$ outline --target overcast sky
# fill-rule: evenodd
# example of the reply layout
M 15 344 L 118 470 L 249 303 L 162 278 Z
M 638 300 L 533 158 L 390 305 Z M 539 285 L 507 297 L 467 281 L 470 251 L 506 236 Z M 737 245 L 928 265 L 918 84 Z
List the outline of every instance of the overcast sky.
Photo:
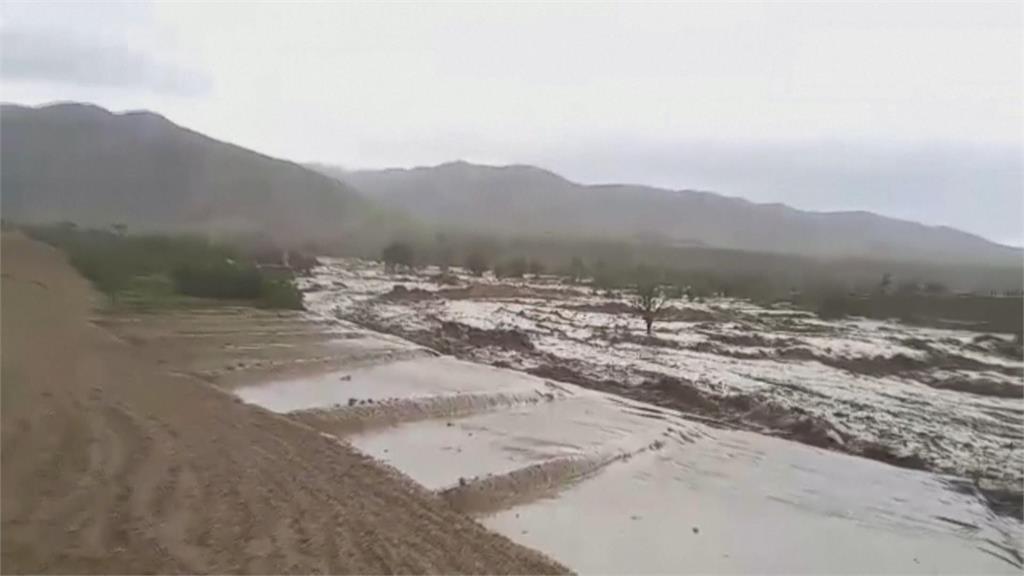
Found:
M 815 210 L 861 209 L 936 224 L 952 225 L 1006 243 L 1024 244 L 1022 143 L 1024 84 L 1024 16 L 1021 2 L 808 3 L 684 2 L 673 4 L 412 4 L 242 3 L 207 6 L 197 3 L 128 4 L 4 2 L 0 13 L 2 100 L 25 104 L 79 99 L 117 110 L 149 108 L 198 131 L 279 157 L 337 164 L 350 168 L 427 165 L 458 159 L 490 163 L 535 163 L 582 182 L 632 182 L 676 188 L 696 188 Z

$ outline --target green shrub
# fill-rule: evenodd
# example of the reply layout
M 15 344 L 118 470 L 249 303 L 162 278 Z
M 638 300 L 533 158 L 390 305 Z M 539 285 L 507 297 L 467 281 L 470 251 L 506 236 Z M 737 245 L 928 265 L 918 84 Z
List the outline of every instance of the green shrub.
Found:
M 255 266 L 235 263 L 229 260 L 216 263 L 185 264 L 177 267 L 171 273 L 176 289 L 179 293 L 190 296 L 220 299 L 235 299 L 246 300 L 259 298 L 262 294 L 263 280 L 261 273 Z
M 264 280 L 259 301 L 259 305 L 266 308 L 302 310 L 303 306 L 302 294 L 296 287 L 293 282 L 286 280 Z
M 98 289 L 114 299 L 122 292 L 131 292 L 138 297 L 139 287 L 172 286 L 177 294 L 194 297 L 247 301 L 264 307 L 298 309 L 302 307 L 301 293 L 294 287 L 292 273 L 283 271 L 272 277 L 255 265 L 254 259 L 244 257 L 228 247 L 195 237 L 150 235 L 132 236 L 120 227 L 110 230 L 95 230 L 81 229 L 69 223 L 53 226 L 35 226 L 26 229 L 30 236 L 57 247 L 68 254 L 69 262 Z M 142 300 L 154 298 L 155 294 L 141 294 Z
M 522 257 L 516 257 L 497 265 L 494 270 L 496 276 L 500 278 L 521 278 L 526 274 L 528 267 L 526 259 Z
M 414 260 L 414 253 L 411 245 L 404 242 L 393 242 L 383 249 L 381 257 L 385 264 L 387 270 L 392 271 L 402 267 L 409 267 L 413 266 Z

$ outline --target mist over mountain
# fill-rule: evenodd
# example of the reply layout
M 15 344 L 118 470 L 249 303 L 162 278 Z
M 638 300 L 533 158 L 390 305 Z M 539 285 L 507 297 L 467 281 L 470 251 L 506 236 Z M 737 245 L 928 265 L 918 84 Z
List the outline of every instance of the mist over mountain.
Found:
M 929 226 L 863 212 L 807 212 L 779 204 L 760 204 L 707 192 L 619 184 L 580 185 L 542 168 L 520 165 L 495 167 L 456 162 L 429 167 L 351 172 L 324 165 L 305 166 L 273 158 L 199 134 L 149 111 L 114 113 L 93 105 L 69 103 L 32 108 L 5 104 L 0 111 L 2 166 L 0 173 L 4 220 L 24 222 L 72 221 L 85 226 L 127 225 L 130 229 L 263 236 L 284 243 L 316 242 L 323 245 L 359 242 L 378 246 L 399 229 L 455 229 L 493 235 L 635 240 L 673 246 L 703 247 L 828 258 L 863 258 L 1020 266 L 1022 252 L 952 228 Z
M 67 103 L 34 108 L 4 104 L 0 110 L 0 137 L 2 141 L 2 171 L 0 175 L 4 220 L 32 222 L 72 221 L 83 226 L 127 225 L 130 230 L 177 231 L 227 235 L 257 235 L 281 242 L 326 241 L 340 237 L 347 227 L 358 226 L 369 210 L 369 203 L 347 185 L 291 162 L 276 159 L 184 129 L 155 113 L 142 111 L 117 114 L 88 104 Z
M 544 169 L 526 165 L 484 166 L 459 161 L 431 167 L 351 171 L 315 164 L 310 166 L 348 182 L 370 198 L 404 210 L 430 224 L 503 234 L 633 239 L 683 245 L 790 254 L 827 258 L 858 258 L 1011 264 L 1020 265 L 1022 251 L 950 227 L 930 226 L 866 212 L 809 212 L 778 204 L 760 204 L 703 191 L 665 189 L 628 184 L 580 185 Z

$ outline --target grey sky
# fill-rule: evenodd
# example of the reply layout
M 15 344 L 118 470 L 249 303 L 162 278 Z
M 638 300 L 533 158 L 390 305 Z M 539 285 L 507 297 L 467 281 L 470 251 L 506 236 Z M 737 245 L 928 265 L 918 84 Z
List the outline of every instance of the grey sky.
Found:
M 199 73 L 164 64 L 131 47 L 114 46 L 48 31 L 30 31 L 14 29 L 3 33 L 3 48 L 0 64 L 5 79 L 16 82 L 35 83 L 49 83 L 87 87 L 94 86 L 107 86 L 127 88 L 140 88 L 172 94 L 199 95 L 207 90 L 210 81 Z
M 2 99 L 32 105 L 55 100 L 85 100 L 116 109 L 151 108 L 186 126 L 275 156 L 361 167 L 432 164 L 454 159 L 499 163 L 534 162 L 582 182 L 625 181 L 679 188 L 697 188 L 811 209 L 862 209 L 937 224 L 953 225 L 1004 242 L 1024 243 L 1021 158 L 1024 87 L 1021 3 L 849 3 L 507 4 L 411 4 L 241 3 L 206 6 L 196 3 L 100 5 L 93 3 L 50 4 L 5 2 L 0 13 Z

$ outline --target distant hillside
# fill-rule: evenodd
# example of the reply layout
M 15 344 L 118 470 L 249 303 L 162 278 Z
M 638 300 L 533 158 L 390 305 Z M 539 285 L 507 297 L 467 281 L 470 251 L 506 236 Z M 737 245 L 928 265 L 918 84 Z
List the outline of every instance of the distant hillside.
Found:
M 456 162 L 430 167 L 347 172 L 319 164 L 311 167 L 346 181 L 371 198 L 405 210 L 429 223 L 455 226 L 471 230 L 500 233 L 652 240 L 677 245 L 699 246 L 833 258 L 841 257 L 983 263 L 1020 265 L 1022 252 L 952 228 L 927 226 L 865 212 L 807 212 L 779 204 L 760 204 L 706 192 L 669 190 L 635 185 L 580 185 L 546 170 L 530 166 L 485 166 Z
M 99 107 L 81 104 L 59 104 L 37 108 L 5 105 L 0 108 L 0 187 L 4 220 L 27 222 L 72 221 L 84 226 L 127 225 L 130 230 L 185 231 L 221 234 L 261 235 L 285 243 L 340 238 L 348 227 L 362 225 L 371 204 L 343 183 L 290 162 L 275 159 L 189 131 L 152 112 L 112 113 Z

